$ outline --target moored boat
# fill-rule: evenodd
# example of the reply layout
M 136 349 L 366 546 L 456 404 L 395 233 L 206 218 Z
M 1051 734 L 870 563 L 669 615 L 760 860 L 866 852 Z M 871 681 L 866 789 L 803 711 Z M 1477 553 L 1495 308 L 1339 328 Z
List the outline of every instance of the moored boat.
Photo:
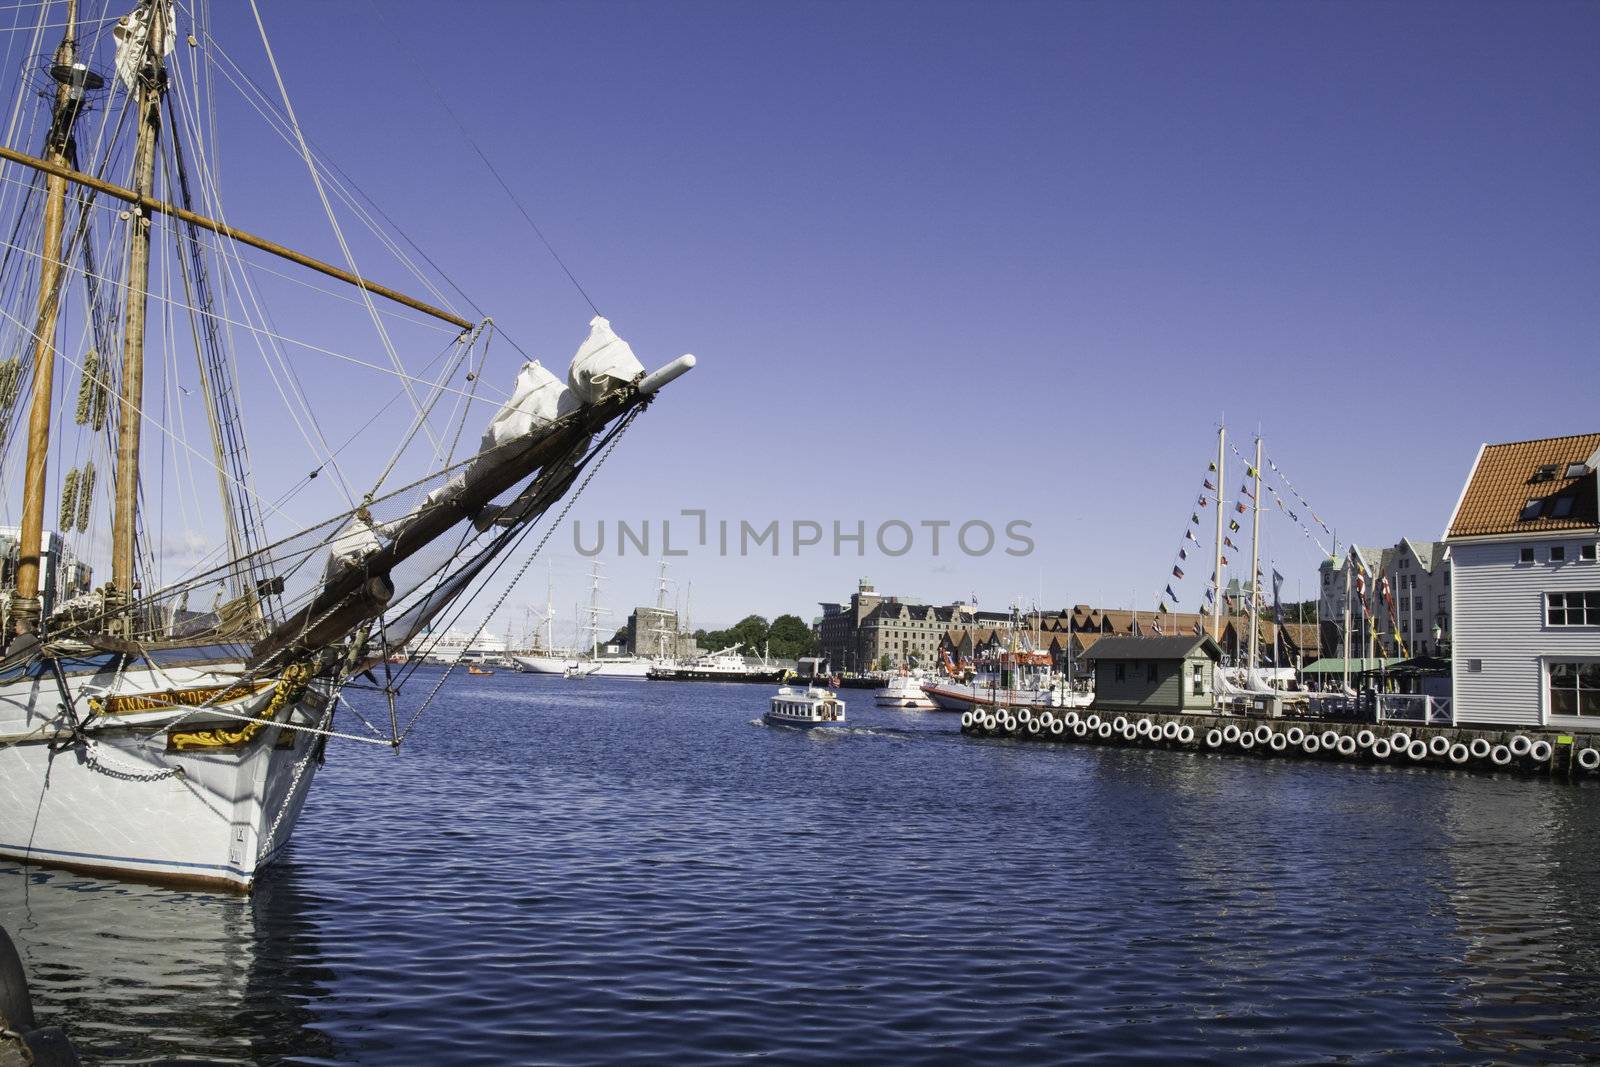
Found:
M 907 671 L 893 676 L 886 685 L 875 694 L 875 702 L 878 706 L 911 709 L 929 710 L 937 707 L 934 701 L 925 693 L 922 680 Z
M 598 314 L 563 380 L 533 361 L 524 362 L 502 403 L 456 387 L 466 367 L 484 366 L 493 322 L 473 321 L 219 221 L 212 146 L 215 48 L 204 30 L 180 53 L 171 0 L 143 0 L 106 35 L 104 17 L 80 24 L 76 0 L 37 4 L 38 32 L 65 27 L 55 54 L 31 63 L 18 85 L 17 114 L 43 100 L 49 113 L 12 127 L 44 134 L 40 155 L 0 146 L 14 195 L 0 200 L 17 255 L 0 281 L 0 511 L 21 516 L 0 575 L 0 856 L 109 874 L 248 889 L 286 844 L 332 737 L 399 748 L 434 696 L 395 716 L 406 682 L 440 636 L 433 623 L 460 614 L 533 521 L 582 488 L 654 394 L 695 364 L 687 355 L 650 374 Z M 324 316 L 272 308 L 243 268 L 255 254 L 270 254 L 358 289 L 352 303 L 375 325 L 390 365 L 356 361 L 389 381 L 380 393 L 327 376 L 279 394 L 289 410 L 271 410 L 260 377 L 235 379 L 257 341 L 271 368 L 285 357 L 278 345 L 313 346 L 289 332 Z M 315 460 L 252 465 L 239 395 L 248 391 L 277 452 L 292 446 L 289 423 L 300 428 Z M 366 721 L 333 728 L 342 687 L 367 674 L 391 701 L 387 732 Z M 141 437 L 147 424 L 208 466 L 203 478 L 155 463 L 141 476 Z M 201 431 L 186 441 L 181 422 L 156 422 L 151 398 L 184 395 L 206 408 Z M 200 529 L 182 531 L 198 547 L 180 558 L 165 518 L 176 504 Z M 389 426 L 391 437 L 329 452 L 327 441 Z M 298 141 L 319 193 L 329 164 Z M 89 114 L 114 119 L 80 142 L 73 130 Z M 325 516 L 310 526 L 284 525 L 290 498 L 299 513 Z M 312 400 L 349 425 L 320 426 Z M 59 504 L 59 532 L 45 530 L 46 503 Z M 298 132 L 283 85 L 282 129 Z M 481 411 L 492 416 L 475 449 L 471 433 Z M 93 49 L 115 46 L 113 63 L 98 68 Z M 51 576 L 68 558 L 57 542 L 76 553 L 72 574 Z M 107 563 L 111 581 L 96 587 L 89 575 Z M 399 400 L 399 424 L 379 417 Z M 111 470 L 97 482 L 93 457 Z

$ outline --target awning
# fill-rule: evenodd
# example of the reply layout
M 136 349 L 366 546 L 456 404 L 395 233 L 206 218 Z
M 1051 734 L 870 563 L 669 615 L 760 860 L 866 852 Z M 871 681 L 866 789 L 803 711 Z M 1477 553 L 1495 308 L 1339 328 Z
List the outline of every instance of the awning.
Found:
M 1400 657 L 1385 658 L 1379 657 L 1365 658 L 1367 657 L 1348 659 L 1348 669 L 1351 674 L 1373 673 L 1388 670 L 1406 661 Z M 1301 669 L 1301 674 L 1312 674 L 1341 675 L 1345 672 L 1347 660 L 1341 658 L 1326 658 L 1317 660 Z

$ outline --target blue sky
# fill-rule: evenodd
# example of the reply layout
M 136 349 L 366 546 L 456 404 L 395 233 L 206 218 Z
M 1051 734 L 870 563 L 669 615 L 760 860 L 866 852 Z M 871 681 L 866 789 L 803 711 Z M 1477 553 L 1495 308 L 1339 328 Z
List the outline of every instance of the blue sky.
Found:
M 1600 8 L 1590 4 L 1038 4 L 384 3 L 266 5 L 265 19 L 305 131 L 529 352 L 563 369 L 592 314 L 456 130 L 434 86 L 512 185 L 585 288 L 650 366 L 691 350 L 702 364 L 647 414 L 572 514 L 585 522 L 666 518 L 692 507 L 737 521 L 1029 520 L 1036 550 L 1025 558 L 820 553 L 725 559 L 698 550 L 673 567 L 693 587 L 695 624 L 727 624 L 748 611 L 812 613 L 869 574 L 881 590 L 936 600 L 1155 603 L 1225 416 L 1242 447 L 1259 426 L 1271 455 L 1345 541 L 1438 536 L 1478 443 L 1594 430 L 1600 232 L 1597 223 Z M 225 151 L 230 220 L 333 259 L 337 251 L 292 155 L 238 145 Z M 1310 597 L 1317 551 L 1277 517 L 1263 524 L 1271 560 Z M 619 613 L 652 597 L 653 560 L 609 557 L 610 603 Z M 270 80 L 246 13 L 219 10 L 217 34 L 262 85 Z M 559 608 L 583 596 L 582 562 L 565 530 L 553 539 Z M 259 471 L 301 471 L 307 460 L 288 446 L 257 453 Z M 520 358 L 501 346 L 488 375 L 510 382 Z M 1198 566 L 1178 591 L 1191 609 L 1205 586 Z M 439 335 L 419 333 L 405 355 L 425 362 Z M 304 356 L 305 380 L 343 373 Z M 513 602 L 544 601 L 542 576 Z M 369 259 L 380 281 L 405 278 Z

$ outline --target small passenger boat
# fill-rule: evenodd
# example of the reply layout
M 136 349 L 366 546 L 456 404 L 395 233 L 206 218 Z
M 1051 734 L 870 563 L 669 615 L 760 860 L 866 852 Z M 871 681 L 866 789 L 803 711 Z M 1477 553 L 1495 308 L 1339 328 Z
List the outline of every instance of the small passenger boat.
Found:
M 468 664 L 467 673 L 471 675 L 487 676 L 495 674 L 494 670 L 477 666 L 478 665 Z
M 772 699 L 763 720 L 768 724 L 807 728 L 825 725 L 837 725 L 845 722 L 845 702 L 837 698 L 837 693 L 818 687 L 803 688 L 780 687 Z

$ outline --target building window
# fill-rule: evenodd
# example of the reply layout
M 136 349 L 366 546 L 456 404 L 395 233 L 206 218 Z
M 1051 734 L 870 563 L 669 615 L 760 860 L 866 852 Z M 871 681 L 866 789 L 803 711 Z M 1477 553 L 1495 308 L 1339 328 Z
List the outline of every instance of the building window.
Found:
M 1520 563 L 1534 563 L 1534 549 L 1531 547 L 1525 547 L 1520 550 Z
M 1600 626 L 1600 591 L 1582 591 L 1578 592 L 1551 593 L 1547 594 L 1547 626 Z
M 1552 562 L 1560 562 L 1565 560 L 1565 546 L 1556 545 L 1549 548 L 1549 560 Z
M 1596 561 L 1596 545 L 1591 543 L 1580 546 L 1580 559 L 1586 561 Z
M 1600 716 L 1600 662 L 1552 662 L 1549 666 L 1549 706 L 1551 716 Z
M 1126 673 L 1125 664 L 1118 663 L 1114 665 L 1114 679 L 1118 682 L 1122 682 L 1126 680 Z
M 1156 681 L 1157 677 L 1157 667 L 1155 662 L 1147 663 L 1147 681 L 1152 683 Z
M 1467 664 L 1469 673 L 1481 673 L 1482 669 L 1482 659 L 1475 658 L 1467 660 Z
M 1192 694 L 1197 696 L 1204 695 L 1204 684 L 1201 664 L 1194 664 L 1192 670 Z

